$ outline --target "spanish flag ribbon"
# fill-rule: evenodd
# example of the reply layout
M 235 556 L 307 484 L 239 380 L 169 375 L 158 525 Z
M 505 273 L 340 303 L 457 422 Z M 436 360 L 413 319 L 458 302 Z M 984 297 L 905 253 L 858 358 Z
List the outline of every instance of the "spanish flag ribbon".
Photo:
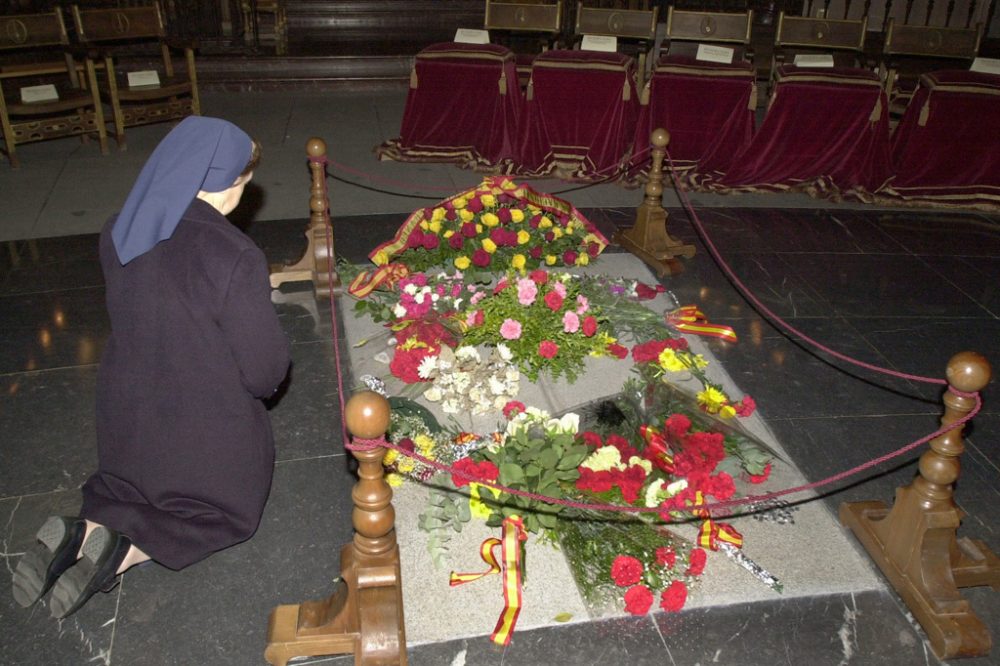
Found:
M 727 543 L 737 548 L 743 547 L 743 537 L 737 530 L 727 523 L 713 521 L 708 510 L 697 508 L 705 504 L 704 496 L 701 491 L 696 491 L 694 507 L 692 511 L 695 515 L 704 519 L 700 527 L 697 541 L 699 546 L 715 551 L 719 549 L 719 542 Z
M 522 519 L 515 516 L 504 518 L 502 526 L 503 534 L 502 540 L 491 536 L 480 545 L 480 556 L 490 566 L 487 571 L 476 573 L 451 573 L 449 585 L 454 586 L 474 581 L 491 574 L 502 573 L 503 581 L 504 607 L 491 638 L 498 645 L 509 645 L 522 604 L 521 542 L 527 539 Z M 494 548 L 501 545 L 501 556 L 498 561 Z
M 656 465 L 668 473 L 674 472 L 673 458 L 666 439 L 660 431 L 655 427 L 644 424 L 640 428 L 640 434 L 646 442 L 648 448 L 656 454 Z
M 373 271 L 363 271 L 354 278 L 348 288 L 350 294 L 359 299 L 366 298 L 370 293 L 384 284 L 389 285 L 407 276 L 409 270 L 403 263 L 389 263 Z
M 734 330 L 728 326 L 713 324 L 709 322 L 704 314 L 694 305 L 687 305 L 678 308 L 665 315 L 665 320 L 668 325 L 682 332 L 718 338 L 733 342 L 738 341 Z

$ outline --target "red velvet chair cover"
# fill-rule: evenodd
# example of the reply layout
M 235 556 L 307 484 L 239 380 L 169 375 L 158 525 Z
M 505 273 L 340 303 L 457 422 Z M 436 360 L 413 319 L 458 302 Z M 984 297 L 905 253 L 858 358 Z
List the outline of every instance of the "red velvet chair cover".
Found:
M 380 159 L 415 162 L 450 162 L 478 170 L 495 170 L 510 164 L 514 157 L 523 100 L 516 73 L 514 54 L 506 47 L 490 44 L 482 45 L 447 42 L 431 45 L 416 55 L 399 138 L 385 143 L 376 150 Z
M 957 70 L 947 70 L 924 75 L 893 136 L 892 153 L 896 174 L 885 190 L 887 194 L 910 202 L 960 206 L 972 206 L 995 209 L 1000 205 L 1000 75 Z
M 877 75 L 867 70 L 850 68 L 807 68 L 785 65 L 778 70 L 773 96 L 765 118 L 750 144 L 734 158 L 732 166 L 718 182 L 712 184 L 713 189 L 747 191 L 780 191 L 794 188 L 806 190 L 815 195 L 851 194 L 869 200 L 871 193 L 882 187 L 891 174 L 887 100 Z
M 624 171 L 634 132 L 637 109 L 634 59 L 618 53 L 560 50 L 549 50 L 535 57 L 525 107 L 523 134 L 518 153 L 521 174 L 529 176 L 555 175 L 572 180 L 600 180 L 617 178 Z
M 745 62 L 724 64 L 701 61 L 682 55 L 665 55 L 659 61 L 641 96 L 629 178 L 637 178 L 647 173 L 650 161 L 649 143 L 651 131 L 661 127 L 668 130 L 671 138 L 667 148 L 674 167 L 690 180 L 697 179 L 697 173 L 724 172 L 728 170 L 734 157 L 750 143 L 754 130 L 754 112 L 757 105 L 755 75 L 752 65 Z

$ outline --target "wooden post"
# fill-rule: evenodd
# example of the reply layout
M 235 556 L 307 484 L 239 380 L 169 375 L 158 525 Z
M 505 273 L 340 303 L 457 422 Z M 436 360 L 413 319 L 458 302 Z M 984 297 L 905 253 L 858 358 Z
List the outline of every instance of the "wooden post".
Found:
M 353 541 L 341 549 L 341 578 L 328 599 L 275 607 L 270 617 L 265 658 L 271 665 L 285 666 L 292 657 L 353 653 L 357 665 L 407 664 L 399 553 L 395 531 L 391 489 L 385 481 L 382 461 L 385 451 L 381 445 L 352 452 L 359 464 L 359 479 L 352 492 L 354 503 L 352 521 L 355 531 Z M 386 399 L 370 390 L 354 395 L 347 405 L 345 415 L 347 427 L 354 439 L 372 440 L 382 438 L 389 424 L 389 405 Z
M 317 298 L 330 296 L 330 290 L 340 286 L 339 278 L 336 272 L 333 231 L 330 220 L 325 171 L 327 147 L 322 139 L 314 137 L 307 142 L 306 150 L 308 155 L 312 181 L 310 192 L 310 224 L 306 231 L 307 248 L 300 260 L 292 265 L 279 265 L 271 267 L 270 283 L 272 288 L 276 288 L 284 282 L 313 281 Z
M 695 251 L 695 246 L 684 243 L 670 236 L 667 230 L 667 213 L 662 206 L 663 178 L 662 166 L 665 154 L 665 148 L 669 141 L 669 133 L 661 128 L 651 132 L 652 158 L 648 179 L 645 189 L 645 198 L 637 210 L 636 225 L 623 232 L 614 232 L 612 240 L 627 249 L 652 267 L 659 277 L 678 274 L 683 271 L 683 267 L 675 257 L 693 258 Z
M 960 473 L 960 457 L 964 449 L 962 426 L 930 441 L 930 447 L 919 459 L 919 475 L 909 486 L 897 489 L 895 504 L 890 511 L 881 501 L 842 503 L 839 514 L 841 522 L 851 529 L 912 612 L 928 635 L 934 653 L 941 659 L 987 655 L 991 648 L 991 633 L 958 592 L 958 588 L 987 585 L 1000 592 L 1000 561 L 982 541 L 956 537 L 956 531 L 964 514 L 953 502 L 953 486 Z M 965 393 L 979 392 L 989 383 L 991 368 L 985 358 L 973 352 L 963 352 L 952 357 L 947 366 L 947 378 L 951 387 Z M 972 411 L 975 400 L 949 391 L 944 394 L 945 412 L 941 422 L 946 426 Z

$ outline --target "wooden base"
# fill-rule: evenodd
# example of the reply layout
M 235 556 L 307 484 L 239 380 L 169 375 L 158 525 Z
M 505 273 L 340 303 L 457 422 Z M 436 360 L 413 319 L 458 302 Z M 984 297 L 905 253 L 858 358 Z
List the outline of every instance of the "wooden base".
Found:
M 271 612 L 265 658 L 273 666 L 285 666 L 291 658 L 353 653 L 357 665 L 406 665 L 407 659 L 398 548 L 380 558 L 365 557 L 366 565 L 362 567 L 355 562 L 354 543 L 349 543 L 341 550 L 342 580 L 338 589 L 327 599 L 278 606 Z
M 669 235 L 666 230 L 667 212 L 661 207 L 644 203 L 638 207 L 636 224 L 628 230 L 613 233 L 612 241 L 620 245 L 652 267 L 659 277 L 676 275 L 684 270 L 677 257 L 692 258 L 697 250 L 693 245 L 685 244 Z
M 287 265 L 271 265 L 270 270 L 270 286 L 275 289 L 285 282 L 311 281 L 314 285 L 317 297 L 329 297 L 331 288 L 335 290 L 340 286 L 339 277 L 331 263 L 331 254 L 327 249 L 332 246 L 332 238 L 327 239 L 327 234 L 333 234 L 329 226 L 313 226 L 306 230 L 307 248 L 298 262 Z
M 842 503 L 839 514 L 841 523 L 850 528 L 911 611 L 927 634 L 935 655 L 941 659 L 988 655 L 992 645 L 990 632 L 959 593 L 958 588 L 985 585 L 1000 591 L 1000 561 L 981 541 L 954 538 L 962 516 L 956 507 L 929 509 L 920 505 L 918 493 L 911 487 L 897 489 L 895 507 L 891 510 L 881 501 Z

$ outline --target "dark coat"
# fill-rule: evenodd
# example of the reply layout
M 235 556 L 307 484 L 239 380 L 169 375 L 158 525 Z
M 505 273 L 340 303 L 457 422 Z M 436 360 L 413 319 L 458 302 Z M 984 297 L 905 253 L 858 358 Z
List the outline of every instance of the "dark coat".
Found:
M 268 415 L 261 399 L 270 397 L 285 377 L 289 366 L 289 346 L 270 300 L 267 265 L 261 250 L 209 204 L 196 199 L 188 208 L 172 237 L 122 267 L 110 237 L 110 220 L 100 236 L 100 252 L 112 332 L 104 351 L 98 375 L 97 426 L 99 469 L 84 485 L 82 516 L 126 534 L 146 555 L 166 566 L 177 570 L 251 536 L 258 526 L 273 475 L 274 447 Z

